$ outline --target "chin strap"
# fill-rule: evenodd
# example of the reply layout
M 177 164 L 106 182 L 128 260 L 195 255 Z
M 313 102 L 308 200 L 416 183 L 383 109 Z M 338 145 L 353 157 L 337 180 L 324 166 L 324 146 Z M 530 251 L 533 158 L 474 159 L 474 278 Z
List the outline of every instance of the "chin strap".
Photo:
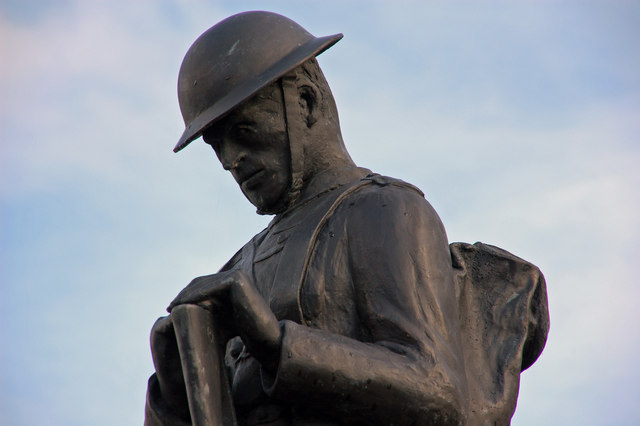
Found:
M 291 180 L 287 205 L 291 206 L 300 195 L 303 185 L 304 159 L 303 126 L 305 125 L 300 112 L 300 107 L 297 83 L 297 76 L 295 70 L 280 78 L 280 83 L 282 88 L 284 113 L 290 152 L 291 166 Z

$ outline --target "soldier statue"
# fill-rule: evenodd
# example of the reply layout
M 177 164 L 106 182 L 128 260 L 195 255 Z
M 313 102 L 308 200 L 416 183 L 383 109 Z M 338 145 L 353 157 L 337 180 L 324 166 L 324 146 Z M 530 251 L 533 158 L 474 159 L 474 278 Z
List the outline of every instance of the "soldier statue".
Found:
M 256 235 L 216 273 L 194 279 L 169 305 L 170 315 L 157 320 L 150 334 L 155 373 L 149 380 L 145 416 L 146 425 L 508 425 L 516 406 L 520 372 L 537 360 L 546 340 L 549 322 L 544 278 L 537 267 L 499 248 L 483 244 L 448 243 L 442 222 L 421 191 L 411 184 L 355 166 L 343 143 L 335 101 L 315 57 L 342 39 L 342 34 L 317 38 L 286 17 L 266 12 L 246 12 L 227 18 L 203 33 L 188 50 L 180 69 L 178 85 L 179 103 L 186 127 L 175 148 L 176 153 L 200 136 L 212 148 L 224 169 L 229 171 L 258 213 L 275 216 L 266 229 Z

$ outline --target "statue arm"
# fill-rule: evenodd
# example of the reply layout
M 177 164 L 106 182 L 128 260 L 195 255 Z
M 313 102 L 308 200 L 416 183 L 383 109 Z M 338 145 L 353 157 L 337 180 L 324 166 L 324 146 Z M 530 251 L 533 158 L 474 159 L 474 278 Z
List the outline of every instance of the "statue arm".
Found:
M 375 187 L 356 194 L 347 207 L 338 210 L 334 216 L 339 223 L 333 229 L 344 228 L 349 276 L 343 276 L 345 289 L 351 288 L 360 336 L 356 339 L 286 321 L 282 322 L 282 349 L 277 373 L 272 377 L 263 370 L 263 384 L 267 393 L 280 398 L 336 411 L 342 419 L 370 420 L 376 423 L 411 424 L 414 420 L 418 423 L 457 424 L 464 422 L 466 399 L 466 383 L 458 334 L 458 323 L 452 272 L 446 235 L 438 216 L 428 203 L 416 191 L 394 187 Z M 324 269 L 328 274 L 335 265 L 327 264 Z
M 144 426 L 191 426 L 191 420 L 177 414 L 177 410 L 167 402 L 160 389 L 160 385 L 158 379 L 157 374 L 153 374 L 148 381 L 145 409 L 145 417 Z
M 171 425 L 184 426 L 191 424 L 187 402 L 187 398 L 175 334 L 173 325 L 169 316 L 158 318 L 152 329 L 150 339 L 153 360 L 156 372 L 149 378 L 146 398 L 145 413 L 145 426 L 167 426 Z

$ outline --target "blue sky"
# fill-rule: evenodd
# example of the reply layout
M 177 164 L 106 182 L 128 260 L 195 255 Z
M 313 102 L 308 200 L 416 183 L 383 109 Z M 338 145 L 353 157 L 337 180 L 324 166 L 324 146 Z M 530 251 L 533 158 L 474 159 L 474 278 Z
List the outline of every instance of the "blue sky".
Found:
M 631 425 L 640 423 L 640 370 L 634 366 L 640 353 L 638 302 L 640 291 L 633 283 L 640 250 L 640 44 L 640 8 L 636 2 L 614 1 L 468 2 L 366 1 L 32 1 L 0 1 L 0 425 L 83 425 L 142 424 L 146 380 L 153 370 L 147 341 L 150 327 L 169 302 L 193 277 L 213 272 L 270 219 L 258 216 L 203 143 L 194 143 L 178 155 L 170 151 L 184 128 L 176 101 L 177 73 L 184 53 L 199 34 L 224 17 L 243 10 L 266 9 L 291 17 L 317 36 L 344 32 L 345 38 L 319 58 L 338 102 L 345 141 L 357 164 L 419 185 L 441 216 L 451 241 L 481 241 L 502 247 L 539 265 L 547 278 L 552 326 L 547 347 L 538 362 L 523 374 L 514 425 Z

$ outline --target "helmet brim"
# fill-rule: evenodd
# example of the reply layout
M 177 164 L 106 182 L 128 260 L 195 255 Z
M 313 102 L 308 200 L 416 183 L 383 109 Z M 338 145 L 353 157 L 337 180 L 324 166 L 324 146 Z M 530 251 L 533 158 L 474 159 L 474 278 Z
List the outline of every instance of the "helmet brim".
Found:
M 194 140 L 201 136 L 204 130 L 245 101 L 249 99 L 261 89 L 276 81 L 281 77 L 313 57 L 317 56 L 338 42 L 343 37 L 342 33 L 329 36 L 314 38 L 305 43 L 278 61 L 255 78 L 237 87 L 190 121 L 173 150 L 176 154 Z

